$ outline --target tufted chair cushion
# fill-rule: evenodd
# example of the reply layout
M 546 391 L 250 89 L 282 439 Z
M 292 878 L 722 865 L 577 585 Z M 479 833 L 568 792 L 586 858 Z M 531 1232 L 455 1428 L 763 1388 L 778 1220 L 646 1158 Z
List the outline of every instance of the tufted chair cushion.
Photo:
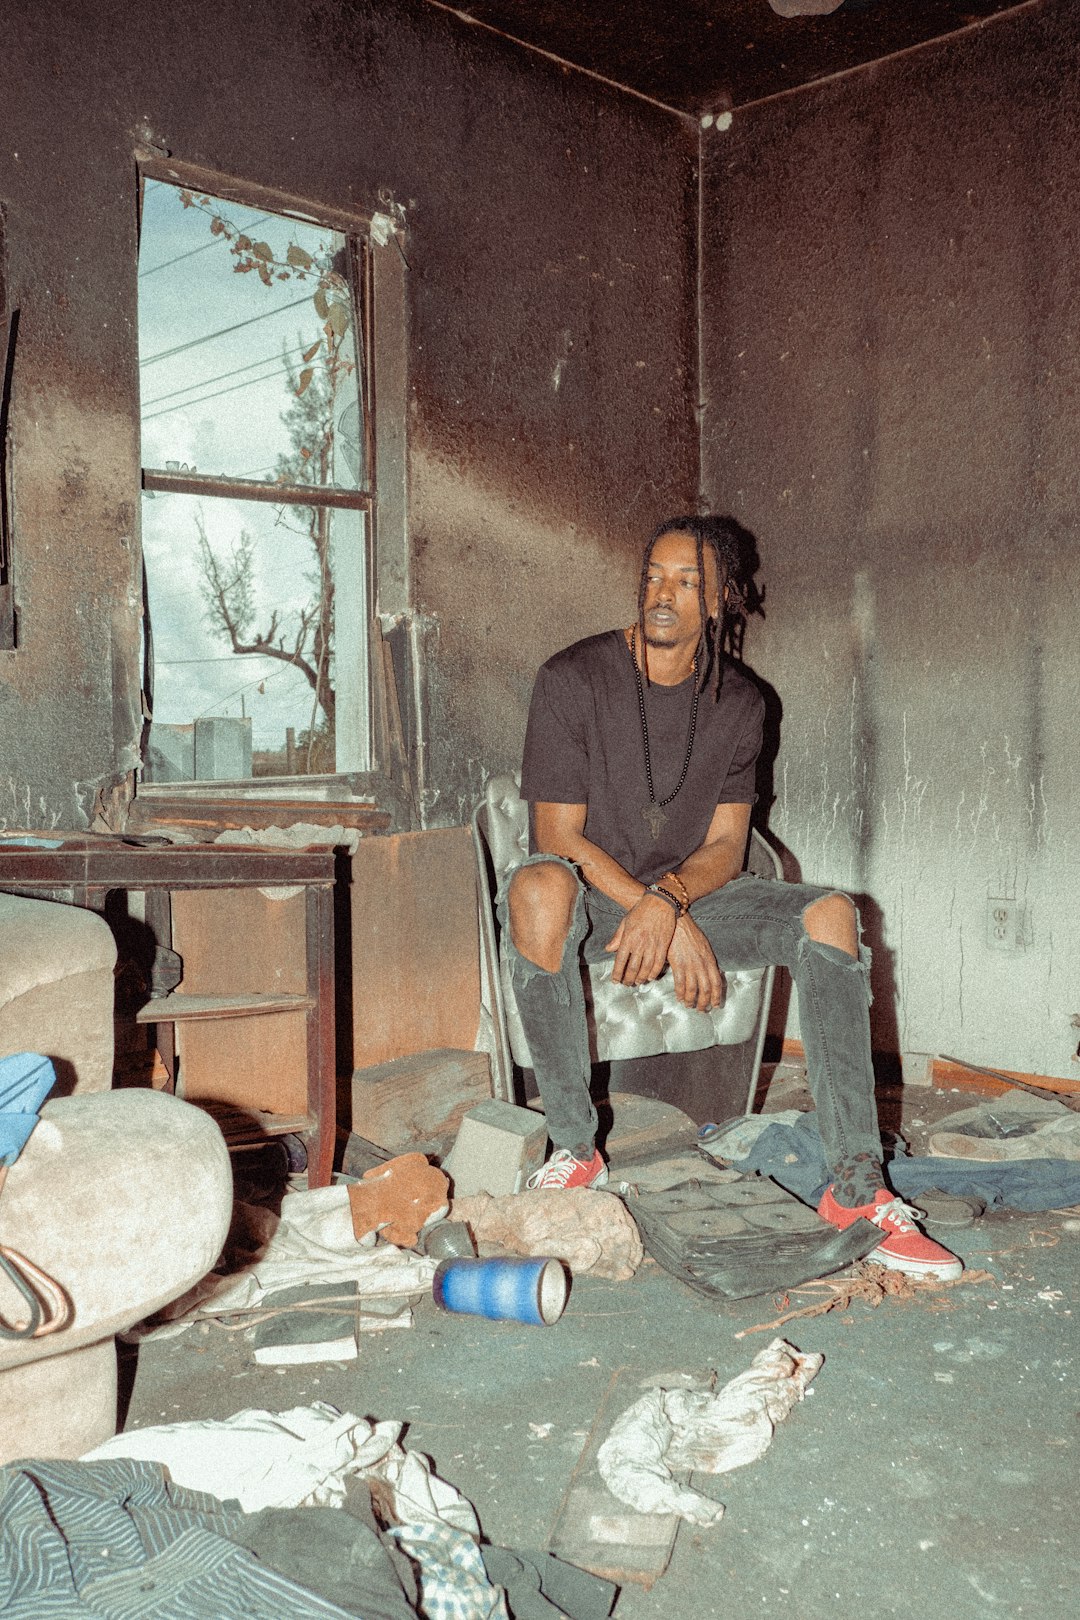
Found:
M 592 1061 L 611 1061 L 742 1043 L 755 1034 L 763 996 L 772 978 L 772 969 L 736 970 L 725 975 L 725 996 L 722 1005 L 708 1014 L 687 1008 L 676 997 L 670 970 L 657 980 L 636 988 L 612 982 L 609 962 L 600 962 L 583 969 Z M 507 774 L 491 778 L 473 819 L 479 854 L 487 871 L 486 895 L 489 908 L 498 888 L 511 869 L 529 854 L 528 806 L 520 796 L 518 779 Z M 513 1058 L 521 1067 L 532 1068 L 527 1041 L 517 1012 L 509 965 L 500 951 L 499 968 L 501 1009 Z M 762 876 L 776 877 L 776 861 L 770 848 L 754 833 L 750 866 Z

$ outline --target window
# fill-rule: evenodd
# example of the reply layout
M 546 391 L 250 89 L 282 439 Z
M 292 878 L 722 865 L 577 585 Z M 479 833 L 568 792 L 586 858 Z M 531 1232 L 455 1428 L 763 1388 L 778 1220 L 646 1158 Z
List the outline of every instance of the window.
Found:
M 369 548 L 373 493 L 367 340 L 368 250 L 364 236 L 339 219 L 331 225 L 149 175 L 143 179 L 139 266 L 139 318 L 143 483 L 143 542 L 147 595 L 151 718 L 143 774 L 148 783 L 321 775 L 370 769 L 369 626 Z

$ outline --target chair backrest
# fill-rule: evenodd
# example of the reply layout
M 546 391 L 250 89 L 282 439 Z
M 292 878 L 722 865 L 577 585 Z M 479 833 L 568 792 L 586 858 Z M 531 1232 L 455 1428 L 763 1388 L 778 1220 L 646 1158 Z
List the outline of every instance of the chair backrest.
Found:
M 505 773 L 489 779 L 483 799 L 474 812 L 473 823 L 482 840 L 497 888 L 509 871 L 529 855 L 528 804 L 521 798 L 519 777 Z M 755 827 L 751 832 L 745 869 L 763 878 L 782 878 L 782 865 L 776 853 Z

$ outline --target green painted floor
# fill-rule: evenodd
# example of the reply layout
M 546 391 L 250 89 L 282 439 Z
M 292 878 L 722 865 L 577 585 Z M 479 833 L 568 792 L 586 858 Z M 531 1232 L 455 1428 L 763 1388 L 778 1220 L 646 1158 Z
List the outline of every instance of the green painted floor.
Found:
M 650 1590 L 627 1584 L 615 1608 L 616 1620 L 738 1620 L 757 1614 L 808 1620 L 882 1616 L 942 1620 L 1080 1616 L 1077 1335 L 1080 1324 L 1080 1214 L 994 1215 L 948 1237 L 969 1267 L 991 1271 L 993 1280 L 792 1322 L 782 1332 L 799 1349 L 824 1352 L 825 1363 L 805 1401 L 778 1430 L 766 1458 L 739 1472 L 694 1483 L 727 1505 L 725 1518 L 712 1530 L 681 1526 L 668 1569 Z M 547 1329 L 441 1314 L 428 1299 L 419 1304 L 413 1329 L 365 1336 L 356 1362 L 282 1369 L 255 1367 L 243 1335 L 210 1326 L 140 1348 L 126 1426 L 228 1415 L 246 1406 L 281 1408 L 320 1399 L 370 1418 L 396 1418 L 409 1424 L 406 1439 L 473 1502 L 488 1540 L 519 1547 L 544 1545 L 614 1368 L 716 1370 L 718 1385 L 742 1371 L 771 1334 L 734 1335 L 778 1314 L 774 1297 L 722 1305 L 692 1292 L 648 1261 L 630 1283 L 577 1278 L 564 1317 Z M 921 1116 L 950 1110 L 968 1099 L 918 1092 L 914 1104 Z M 789 1086 L 778 1105 L 792 1106 Z

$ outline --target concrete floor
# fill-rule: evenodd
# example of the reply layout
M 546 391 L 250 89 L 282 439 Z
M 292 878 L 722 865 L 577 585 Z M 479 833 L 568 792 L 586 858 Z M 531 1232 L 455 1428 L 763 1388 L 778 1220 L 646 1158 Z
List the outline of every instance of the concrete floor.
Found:
M 616 1620 L 765 1615 L 814 1620 L 920 1616 L 922 1620 L 996 1620 L 1002 1616 L 1074 1617 L 1080 1612 L 1075 1341 L 1080 1318 L 1080 1218 L 1067 1212 L 1039 1216 L 993 1215 L 960 1232 L 938 1233 L 972 1267 L 989 1270 L 995 1280 L 943 1288 L 907 1304 L 892 1300 L 791 1323 L 782 1332 L 798 1348 L 826 1355 L 808 1398 L 778 1430 L 766 1458 L 734 1474 L 693 1482 L 728 1505 L 721 1524 L 707 1531 L 681 1526 L 667 1571 L 650 1591 L 626 1584 L 615 1607 Z M 324 1400 L 367 1417 L 405 1420 L 407 1445 L 430 1455 L 438 1472 L 472 1500 L 488 1540 L 520 1548 L 544 1545 L 614 1368 L 715 1370 L 719 1385 L 743 1370 L 771 1333 L 736 1339 L 735 1332 L 778 1315 L 775 1297 L 721 1304 L 697 1295 L 648 1260 L 630 1283 L 576 1278 L 566 1312 L 557 1325 L 539 1329 L 444 1314 L 424 1299 L 412 1330 L 365 1335 L 357 1362 L 279 1369 L 254 1366 L 242 1334 L 209 1325 L 139 1350 L 126 1427 Z M 977 1100 L 919 1090 L 902 1103 L 902 1123 L 917 1152 L 919 1127 L 911 1124 Z M 799 1076 L 780 1076 L 768 1105 L 790 1107 L 799 1095 Z

